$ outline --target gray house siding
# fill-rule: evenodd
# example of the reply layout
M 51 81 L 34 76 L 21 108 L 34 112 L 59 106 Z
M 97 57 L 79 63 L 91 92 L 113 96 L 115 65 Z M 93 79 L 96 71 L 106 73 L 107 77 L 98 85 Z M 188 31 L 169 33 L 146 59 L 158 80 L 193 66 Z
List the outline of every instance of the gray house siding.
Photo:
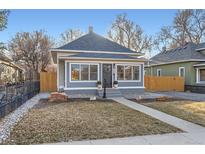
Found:
M 59 87 L 64 87 L 65 83 L 65 61 L 63 60 L 59 60 Z

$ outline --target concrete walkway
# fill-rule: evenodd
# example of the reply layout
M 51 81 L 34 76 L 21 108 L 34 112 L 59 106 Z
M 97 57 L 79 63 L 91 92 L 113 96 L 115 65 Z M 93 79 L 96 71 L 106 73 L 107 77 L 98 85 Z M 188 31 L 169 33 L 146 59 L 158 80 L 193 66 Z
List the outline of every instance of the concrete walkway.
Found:
M 191 134 L 194 136 L 189 136 L 189 134 L 187 133 L 169 133 L 171 134 L 155 135 L 136 136 L 130 137 L 119 138 L 105 139 L 93 140 L 77 141 L 69 142 L 65 142 L 53 143 L 56 145 L 194 145 L 205 144 L 204 137 L 205 139 L 205 133 L 203 133 Z
M 94 140 L 80 141 L 66 142 L 56 143 L 59 144 L 67 144 L 72 145 L 70 144 L 77 145 L 75 144 L 86 145 L 107 145 L 105 144 L 112 145 L 132 145 L 130 144 L 139 145 L 149 145 L 154 144 L 161 145 L 166 144 L 164 145 L 170 144 L 174 145 L 193 144 L 205 144 L 205 128 L 201 126 L 195 124 L 178 118 L 167 114 L 148 107 L 139 104 L 121 97 L 119 98 L 113 98 L 113 100 L 129 107 L 133 109 L 144 113 L 162 121 L 169 124 L 181 129 L 186 132 L 182 133 L 175 133 L 159 135 L 153 135 L 137 136 L 121 138 L 106 139 Z

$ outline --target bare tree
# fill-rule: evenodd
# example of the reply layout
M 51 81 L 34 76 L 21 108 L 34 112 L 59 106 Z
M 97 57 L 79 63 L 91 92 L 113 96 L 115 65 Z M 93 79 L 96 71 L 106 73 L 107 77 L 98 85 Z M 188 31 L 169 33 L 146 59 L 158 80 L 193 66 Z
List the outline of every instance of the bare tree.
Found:
M 49 51 L 53 44 L 53 43 L 50 37 L 41 30 L 39 31 L 35 31 L 31 33 L 27 32 L 18 33 L 13 37 L 9 43 L 9 48 L 12 53 L 12 58 L 13 56 L 14 61 L 20 64 L 24 67 L 25 70 L 27 70 L 31 71 L 32 75 L 32 77 L 34 80 L 38 79 L 40 71 L 44 71 L 49 63 L 50 63 L 51 56 Z
M 151 50 L 152 38 L 145 34 L 140 26 L 136 24 L 132 21 L 128 19 L 126 14 L 120 14 L 122 15 L 118 15 L 112 24 L 110 29 L 108 32 L 108 37 L 115 42 L 119 43 L 119 44 L 131 49 L 132 49 L 137 52 L 145 52 Z
M 172 25 L 162 27 L 155 40 L 155 43 L 158 48 L 158 49 L 162 47 L 165 41 L 168 48 L 172 48 L 185 45 L 188 42 L 192 42 L 198 44 L 203 41 L 205 40 L 205 10 L 179 10 L 174 18 Z
M 80 29 L 69 29 L 65 31 L 66 32 L 61 33 L 60 37 L 61 37 L 60 41 L 60 45 L 63 45 L 68 43 L 80 37 L 84 34 Z
M 8 10 L 0 10 L 0 31 L 3 31 L 6 27 L 7 29 L 8 14 L 9 16 L 10 11 Z M 1 41 L 0 43 L 0 51 L 1 53 L 4 48 L 5 50 L 5 47 L 3 43 Z

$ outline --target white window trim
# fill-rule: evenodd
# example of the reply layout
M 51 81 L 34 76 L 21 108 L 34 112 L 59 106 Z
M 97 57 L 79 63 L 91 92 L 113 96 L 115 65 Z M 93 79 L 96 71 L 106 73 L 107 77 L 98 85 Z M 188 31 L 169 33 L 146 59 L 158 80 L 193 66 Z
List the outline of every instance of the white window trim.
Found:
M 162 76 L 162 69 L 157 69 L 157 76 L 159 77 Z M 160 76 L 159 76 L 158 72 L 160 72 Z
M 185 71 L 186 73 L 185 68 L 186 67 L 179 67 L 179 71 L 178 69 L 179 73 L 179 77 L 183 77 L 181 75 L 181 69 L 183 69 L 184 73 L 184 77 L 183 75 L 184 79 L 186 75 Z
M 200 81 L 200 69 L 205 69 L 205 67 L 201 67 L 203 68 L 196 68 L 196 83 L 201 84 L 205 84 L 205 81 Z
M 141 82 L 141 65 L 139 64 L 116 64 L 115 73 L 116 77 L 116 81 L 121 82 Z M 117 66 L 125 66 L 123 67 L 128 66 L 139 66 L 139 80 L 122 80 L 117 80 L 118 77 L 117 74 L 118 76 L 117 71 Z M 125 68 L 124 70 L 124 79 L 125 79 Z M 133 77 L 133 69 L 132 71 L 132 79 Z
M 72 83 L 87 82 L 95 82 L 99 81 L 99 64 L 97 63 L 79 63 L 75 62 L 77 63 L 69 63 L 69 82 Z M 89 67 L 90 69 L 90 65 L 97 65 L 97 70 L 98 68 L 97 73 L 97 80 L 83 80 L 79 80 L 75 81 L 71 79 L 72 77 L 71 71 L 72 73 L 71 69 L 71 65 L 73 64 L 79 64 L 80 66 L 80 72 L 81 72 L 81 65 L 86 64 L 84 65 L 89 65 Z M 89 68 L 88 71 L 89 77 L 90 79 L 90 70 Z M 80 78 L 81 79 L 81 73 L 80 74 L 79 72 Z M 68 77 L 68 73 L 66 76 L 67 76 L 66 79 Z

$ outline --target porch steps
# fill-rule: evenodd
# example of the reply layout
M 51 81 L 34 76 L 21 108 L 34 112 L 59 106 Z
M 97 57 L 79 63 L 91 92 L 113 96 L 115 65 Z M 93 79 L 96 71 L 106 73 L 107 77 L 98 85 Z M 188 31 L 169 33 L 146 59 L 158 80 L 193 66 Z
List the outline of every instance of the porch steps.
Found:
M 106 90 L 106 97 L 110 98 L 111 97 L 121 97 L 122 95 L 119 89 L 113 89 L 109 88 L 107 89 Z M 99 97 L 103 97 L 103 95 L 104 89 L 100 89 L 102 90 L 98 90 L 98 95 Z

